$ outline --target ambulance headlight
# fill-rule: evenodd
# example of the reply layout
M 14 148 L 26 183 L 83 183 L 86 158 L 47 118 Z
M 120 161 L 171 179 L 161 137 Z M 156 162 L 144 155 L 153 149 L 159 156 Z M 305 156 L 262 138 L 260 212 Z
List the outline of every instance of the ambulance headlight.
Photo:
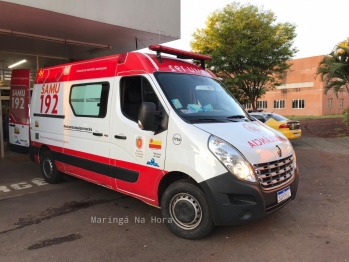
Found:
M 251 182 L 256 182 L 256 177 L 253 169 L 251 165 L 236 149 L 226 142 L 212 135 L 209 139 L 209 149 L 227 169 L 234 175 L 239 179 Z

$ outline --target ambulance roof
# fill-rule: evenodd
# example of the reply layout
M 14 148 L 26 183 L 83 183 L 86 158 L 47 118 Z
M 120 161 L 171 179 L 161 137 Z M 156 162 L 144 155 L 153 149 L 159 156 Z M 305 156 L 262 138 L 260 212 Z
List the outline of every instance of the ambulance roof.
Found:
M 119 54 L 70 63 L 40 69 L 36 77 L 35 84 L 83 80 L 101 78 L 112 77 L 120 75 L 142 74 L 147 73 L 151 74 L 155 72 L 169 72 L 193 74 L 216 78 L 216 76 L 211 72 L 186 61 L 161 55 L 161 59 L 158 59 L 156 55 L 152 54 L 147 54 L 136 52 L 129 52 L 131 53 Z

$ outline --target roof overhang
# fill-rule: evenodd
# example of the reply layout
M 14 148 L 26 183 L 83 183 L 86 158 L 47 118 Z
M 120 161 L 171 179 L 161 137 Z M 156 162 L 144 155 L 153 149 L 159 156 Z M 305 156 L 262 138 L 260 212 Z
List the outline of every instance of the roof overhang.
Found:
M 141 49 L 147 47 L 152 44 L 158 44 L 176 40 L 180 36 L 171 36 L 142 30 L 138 30 L 74 16 L 18 4 L 11 3 L 7 1 L 0 1 L 0 63 L 2 63 L 2 69 L 7 69 L 7 65 L 15 62 L 19 57 L 28 56 L 34 56 L 33 60 L 26 64 L 26 68 L 36 69 L 36 65 L 35 56 L 50 59 L 62 59 L 68 61 L 73 61 L 80 60 Z

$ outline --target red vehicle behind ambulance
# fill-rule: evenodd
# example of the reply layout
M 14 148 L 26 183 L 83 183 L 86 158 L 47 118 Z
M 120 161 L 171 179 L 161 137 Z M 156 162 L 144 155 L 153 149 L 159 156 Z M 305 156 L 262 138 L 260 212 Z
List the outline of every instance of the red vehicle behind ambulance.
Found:
M 60 182 L 64 173 L 92 182 L 139 199 L 153 206 L 160 207 L 166 225 L 175 235 L 189 239 L 199 239 L 210 233 L 214 226 L 237 224 L 262 217 L 279 209 L 295 198 L 298 185 L 298 172 L 295 153 L 291 144 L 283 135 L 266 127 L 260 122 L 249 116 L 222 83 L 211 73 L 205 69 L 205 61 L 211 57 L 156 45 L 148 47 L 156 54 L 130 53 L 111 56 L 40 69 L 36 78 L 30 108 L 30 155 L 32 160 L 40 165 L 44 179 L 51 184 Z M 201 67 L 188 62 L 184 59 L 200 60 Z M 162 55 L 163 53 L 177 56 L 177 58 Z

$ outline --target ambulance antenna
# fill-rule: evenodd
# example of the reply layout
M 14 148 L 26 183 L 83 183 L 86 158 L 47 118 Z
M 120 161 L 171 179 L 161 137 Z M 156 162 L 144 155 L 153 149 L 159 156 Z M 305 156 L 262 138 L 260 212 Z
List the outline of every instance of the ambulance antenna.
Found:
M 149 47 L 145 45 L 142 41 L 137 38 L 136 39 L 136 47 L 137 49 L 138 41 L 145 47 Z
M 135 37 L 136 50 L 138 50 L 138 46 L 137 37 Z
M 158 51 L 156 53 L 156 58 L 158 59 L 159 63 L 163 64 L 161 63 L 163 63 L 161 55 L 161 53 L 162 52 Z

